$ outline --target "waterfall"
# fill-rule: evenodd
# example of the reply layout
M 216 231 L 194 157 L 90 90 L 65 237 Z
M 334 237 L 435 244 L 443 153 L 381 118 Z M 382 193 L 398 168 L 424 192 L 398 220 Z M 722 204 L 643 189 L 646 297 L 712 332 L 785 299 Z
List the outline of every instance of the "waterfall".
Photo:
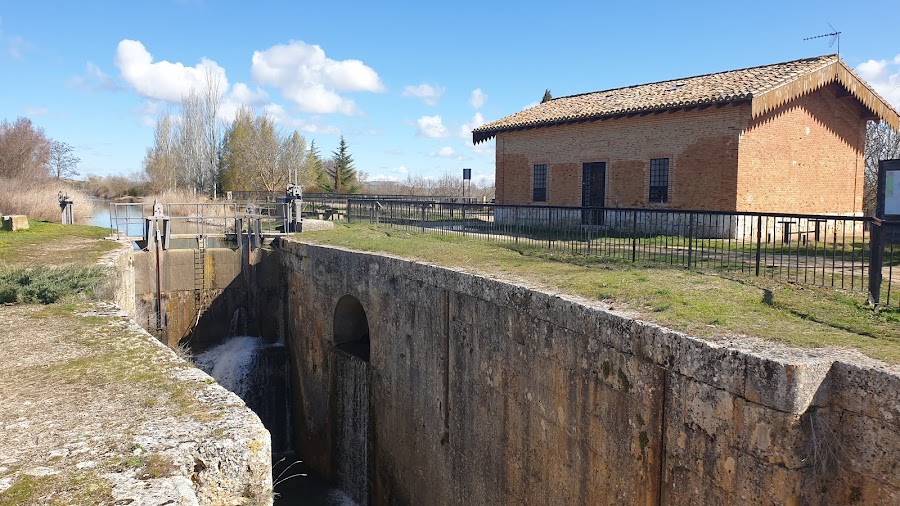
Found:
M 338 486 L 355 502 L 362 505 L 368 504 L 369 458 L 369 365 L 359 358 L 339 350 L 334 350 L 334 372 L 335 398 L 334 409 L 336 428 L 334 448 L 336 478 Z
M 233 313 L 230 325 L 231 336 L 247 336 L 247 323 L 246 310 L 242 307 L 238 307 Z
M 222 386 L 238 395 L 259 417 L 271 434 L 273 456 L 290 450 L 289 365 L 287 351 L 282 343 L 265 343 L 260 337 L 244 336 L 236 336 L 196 356 L 194 360 L 197 366 L 209 374 Z M 239 323 L 238 319 L 234 318 L 232 323 Z

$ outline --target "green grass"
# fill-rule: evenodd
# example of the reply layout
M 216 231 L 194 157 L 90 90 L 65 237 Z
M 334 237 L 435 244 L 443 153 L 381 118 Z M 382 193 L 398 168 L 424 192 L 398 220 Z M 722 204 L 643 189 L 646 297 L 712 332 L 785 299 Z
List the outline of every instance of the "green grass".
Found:
M 59 267 L 0 267 L 0 303 L 35 303 L 48 304 L 56 302 L 62 298 L 73 295 L 81 295 L 92 297 L 96 289 L 106 279 L 106 270 L 98 266 L 67 265 Z
M 88 471 L 80 471 L 73 474 L 64 473 L 40 478 L 33 477 L 26 475 L 20 475 L 7 490 L 0 492 L 0 506 L 10 506 L 33 505 L 50 506 L 104 504 L 109 504 L 113 500 L 111 482 Z
M 63 265 L 73 263 L 91 264 L 97 261 L 102 255 L 119 247 L 116 242 L 101 240 L 109 235 L 109 230 L 105 228 L 79 225 L 65 225 L 29 220 L 30 229 L 11 232 L 0 230 L 0 265 L 16 266 L 31 265 Z
M 360 224 L 338 224 L 334 230 L 303 233 L 303 241 L 346 247 L 364 251 L 383 252 L 399 256 L 540 285 L 546 288 L 609 303 L 614 309 L 629 311 L 643 319 L 700 337 L 711 338 L 748 335 L 800 347 L 833 346 L 856 349 L 869 356 L 893 364 L 900 363 L 900 309 L 887 309 L 876 313 L 865 306 L 865 295 L 826 288 L 781 283 L 770 279 L 732 273 L 708 273 L 675 268 L 657 267 L 556 252 L 535 246 L 518 246 L 458 237 L 418 233 Z

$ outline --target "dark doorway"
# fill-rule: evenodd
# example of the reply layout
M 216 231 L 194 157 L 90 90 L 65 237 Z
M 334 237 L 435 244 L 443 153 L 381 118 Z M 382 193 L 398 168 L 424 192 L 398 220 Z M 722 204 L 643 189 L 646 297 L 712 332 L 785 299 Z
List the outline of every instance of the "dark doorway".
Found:
M 335 347 L 368 363 L 370 352 L 369 329 L 366 314 L 359 300 L 350 295 L 345 295 L 339 299 L 335 309 L 333 322 Z
M 603 210 L 598 208 L 602 208 L 605 204 L 605 196 L 606 162 L 592 162 L 583 164 L 582 183 L 582 205 L 585 209 L 582 210 L 582 224 L 587 225 L 603 225 Z

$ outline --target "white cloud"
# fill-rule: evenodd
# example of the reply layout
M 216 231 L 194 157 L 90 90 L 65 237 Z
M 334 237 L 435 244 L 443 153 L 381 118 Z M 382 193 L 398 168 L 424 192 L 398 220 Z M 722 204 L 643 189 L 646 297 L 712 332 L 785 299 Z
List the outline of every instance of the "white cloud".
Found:
M 24 111 L 27 116 L 45 116 L 49 114 L 49 111 L 47 107 L 25 107 Z
M 402 95 L 404 96 L 417 98 L 421 100 L 427 105 L 432 106 L 436 106 L 440 98 L 445 91 L 444 87 L 434 86 L 424 83 L 417 86 L 411 86 L 411 85 L 404 87 Z
M 220 106 L 218 117 L 224 121 L 231 122 L 235 117 L 240 106 L 246 106 L 255 109 L 264 108 L 273 104 L 268 102 L 268 95 L 265 91 L 258 88 L 254 90 L 243 83 L 235 83 L 228 94 L 224 97 Z
M 252 90 L 245 83 L 236 83 L 232 88 L 230 98 L 237 102 L 251 106 L 257 106 L 268 100 L 268 94 L 259 88 Z
M 122 88 L 115 80 L 100 69 L 97 65 L 92 62 L 88 61 L 85 66 L 85 74 L 70 78 L 69 85 L 91 93 L 105 91 L 113 92 L 122 90 Z
M 452 157 L 456 154 L 452 147 L 446 146 L 437 151 L 431 154 L 431 156 L 448 158 Z
M 351 59 L 338 61 L 328 58 L 320 46 L 307 44 L 302 41 L 291 41 L 290 43 L 275 45 L 263 51 L 254 51 L 251 72 L 254 79 L 260 84 L 279 88 L 284 97 L 297 103 L 304 112 L 321 114 L 338 113 L 348 115 L 357 113 L 357 108 L 353 100 L 342 97 L 338 92 L 380 92 L 385 90 L 377 73 L 359 60 Z
M 115 64 L 120 70 L 122 79 L 141 95 L 149 99 L 178 103 L 192 89 L 200 89 L 204 84 L 209 74 L 217 83 L 222 94 L 229 88 L 225 70 L 214 61 L 204 58 L 195 66 L 189 67 L 179 62 L 172 63 L 164 60 L 153 63 L 153 57 L 140 41 L 124 39 L 119 43 L 115 58 Z
M 449 136 L 446 127 L 442 124 L 442 119 L 440 115 L 436 115 L 434 116 L 423 116 L 416 120 L 418 128 L 417 133 L 418 135 L 431 138 L 441 138 Z
M 460 127 L 458 134 L 460 138 L 466 139 L 471 143 L 472 135 L 472 130 L 486 123 L 483 116 L 480 112 L 476 112 L 471 120 Z
M 305 133 L 316 134 L 338 135 L 342 132 L 335 126 L 322 124 L 316 121 L 293 117 L 279 104 L 271 103 L 263 106 L 263 112 L 273 119 L 277 123 L 283 126 L 298 130 Z
M 877 60 L 871 59 L 856 66 L 856 72 L 864 79 L 884 98 L 895 107 L 900 107 L 900 53 L 889 62 L 888 60 Z
M 19 36 L 11 36 L 7 38 L 8 46 L 8 53 L 13 59 L 21 61 L 24 60 L 24 52 L 35 49 L 34 45 L 25 39 Z
M 479 88 L 475 88 L 471 93 L 469 101 L 470 105 L 475 109 L 480 109 L 484 105 L 488 98 L 488 96 Z
M 396 170 L 397 173 L 404 174 L 408 174 L 409 171 L 408 170 L 405 166 L 401 165 Z
M 20 36 L 4 33 L 2 26 L 2 17 L 0 17 L 0 44 L 6 45 L 8 55 L 15 60 L 24 61 L 25 53 L 27 51 L 34 50 L 35 46 L 27 40 Z
M 539 102 L 535 101 L 525 105 L 522 109 L 522 110 L 526 110 L 537 106 L 539 105 Z
M 136 109 L 134 113 L 138 115 L 141 124 L 146 127 L 153 128 L 156 126 L 156 122 L 159 115 L 163 108 L 160 101 L 151 100 L 147 100 L 144 104 Z M 176 116 L 176 122 L 178 119 Z
M 446 146 L 437 151 L 429 153 L 429 156 L 437 158 L 445 158 L 459 161 L 466 160 L 469 158 L 459 154 L 451 147 Z

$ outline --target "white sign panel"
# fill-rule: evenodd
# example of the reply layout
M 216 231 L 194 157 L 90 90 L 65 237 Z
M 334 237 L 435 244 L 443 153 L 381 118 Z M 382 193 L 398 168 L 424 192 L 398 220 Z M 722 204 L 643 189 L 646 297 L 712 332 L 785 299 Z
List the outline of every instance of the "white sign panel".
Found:
M 885 189 L 884 212 L 885 216 L 895 216 L 900 215 L 900 170 L 885 170 Z

